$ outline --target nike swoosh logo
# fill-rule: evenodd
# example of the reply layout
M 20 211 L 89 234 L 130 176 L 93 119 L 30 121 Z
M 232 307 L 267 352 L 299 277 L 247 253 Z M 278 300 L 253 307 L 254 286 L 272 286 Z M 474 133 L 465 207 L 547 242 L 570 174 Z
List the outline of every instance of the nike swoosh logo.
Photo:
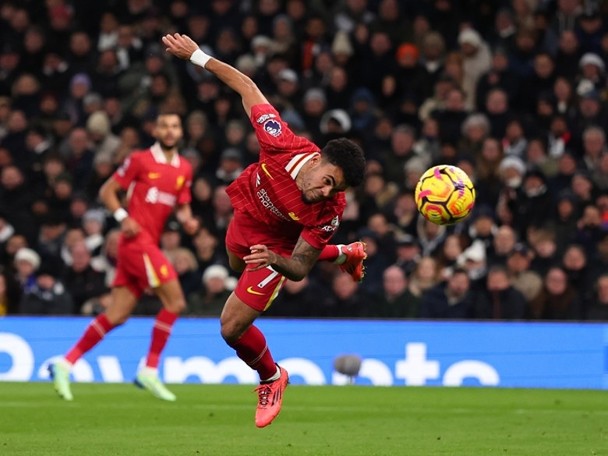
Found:
M 249 286 L 246 291 L 251 294 L 256 295 L 258 295 L 262 296 L 263 294 L 263 293 L 255 291 L 252 286 Z
M 292 220 L 297 221 L 301 219 L 293 212 L 289 212 L 288 214 Z
M 267 176 L 271 179 L 273 179 L 272 175 L 271 175 L 267 169 L 267 167 L 265 163 L 262 163 L 261 166 L 262 169 Z
M 160 177 L 160 173 L 151 172 L 149 173 L 148 174 L 148 178 L 151 179 L 158 179 Z

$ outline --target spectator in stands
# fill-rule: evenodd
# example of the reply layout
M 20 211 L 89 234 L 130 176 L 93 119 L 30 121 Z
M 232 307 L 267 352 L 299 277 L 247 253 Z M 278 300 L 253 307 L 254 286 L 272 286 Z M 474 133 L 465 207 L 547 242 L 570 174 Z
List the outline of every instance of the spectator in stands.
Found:
M 445 226 L 436 225 L 422 217 L 418 217 L 416 224 L 416 234 L 421 247 L 423 257 L 424 256 L 433 255 L 437 252 L 447 235 L 447 231 Z
M 578 165 L 577 160 L 571 152 L 566 151 L 559 156 L 557 166 L 558 167 L 557 174 L 549 180 L 549 185 L 553 194 L 557 195 L 564 190 L 568 190 L 572 191 L 571 186 L 573 177 L 578 169 Z
M 467 95 L 466 105 L 470 110 L 476 106 L 475 94 L 478 81 L 482 75 L 486 73 L 491 67 L 491 54 L 488 45 L 477 31 L 471 28 L 465 28 L 459 33 L 458 42 L 461 51 L 464 57 L 463 68 L 464 66 L 464 76 L 462 88 Z
M 200 275 L 196 258 L 192 251 L 184 247 L 179 247 L 174 250 L 167 253 L 167 257 L 174 267 L 178 275 L 178 279 L 186 297 L 200 289 Z
M 594 289 L 594 296 L 585 310 L 585 319 L 589 320 L 608 321 L 608 274 L 602 274 L 597 278 Z
M 60 249 L 60 257 L 62 261 L 62 266 L 71 266 L 73 262 L 72 254 L 71 250 L 74 245 L 81 242 L 85 242 L 85 234 L 81 226 L 73 226 L 67 228 Z
M 238 177 L 243 172 L 243 155 L 236 147 L 231 147 L 224 150 L 221 154 L 219 164 L 216 171 L 215 176 L 218 182 L 218 185 L 228 185 Z
M 105 277 L 103 273 L 94 269 L 91 263 L 92 257 L 85 240 L 76 243 L 70 247 L 70 251 L 72 259 L 72 264 L 68 267 L 64 276 L 63 283 L 71 295 L 74 306 L 70 313 L 77 314 L 82 314 L 82 307 L 86 301 L 92 298 L 98 298 L 109 291 L 105 283 Z
M 584 168 L 590 172 L 596 170 L 599 166 L 602 155 L 607 153 L 608 151 L 606 147 L 606 134 L 603 128 L 593 125 L 588 127 L 583 131 L 582 138 L 583 142 L 582 153 L 582 164 Z
M 85 236 L 85 241 L 87 248 L 92 255 L 93 256 L 97 256 L 101 251 L 104 241 L 104 231 L 106 220 L 105 211 L 102 209 L 95 208 L 87 210 L 83 215 L 82 220 L 82 226 Z
M 120 230 L 115 228 L 107 232 L 102 249 L 101 250 L 98 255 L 91 259 L 91 266 L 96 270 L 101 271 L 104 275 L 104 284 L 109 288 L 113 282 L 115 276 L 116 268 L 118 245 Z
M 202 226 L 193 239 L 194 253 L 195 253 L 199 271 L 205 271 L 210 265 L 219 264 L 228 266 L 228 261 L 225 253 L 221 246 L 222 244 L 215 233 L 207 227 Z
M 523 294 L 529 307 L 531 302 L 538 298 L 542 288 L 543 280 L 541 276 L 536 272 L 530 269 L 530 265 L 532 257 L 531 253 L 526 245 L 522 243 L 516 243 L 506 261 L 506 266 L 510 280 L 514 288 Z
M 457 144 L 460 139 L 463 124 L 470 113 L 466 106 L 466 97 L 464 92 L 461 88 L 455 87 L 448 90 L 445 97 L 445 107 L 434 110 L 431 114 L 438 122 L 440 135 L 443 141 L 448 141 L 453 144 Z
M 589 296 L 589 294 L 592 290 L 593 279 L 589 265 L 588 259 L 588 255 L 583 247 L 578 244 L 570 244 L 566 249 L 562 257 L 562 266 L 568 278 L 568 282 L 573 289 L 578 293 L 580 299 L 583 303 Z
M 544 285 L 539 296 L 532 301 L 530 310 L 532 318 L 554 320 L 574 320 L 582 318 L 582 303 L 579 296 L 569 282 L 566 272 L 561 268 L 556 266 L 549 269 L 544 280 Z
M 474 305 L 474 295 L 471 289 L 470 280 L 466 271 L 462 269 L 457 268 L 453 272 L 451 277 L 435 286 L 429 289 L 421 296 L 419 318 L 432 319 L 468 319 L 473 317 Z
M 474 113 L 470 113 L 462 124 L 462 140 L 460 141 L 459 148 L 461 152 L 474 157 L 477 159 L 482 156 L 482 148 L 485 141 L 488 137 L 490 132 L 490 125 L 487 118 L 484 114 Z
M 366 180 L 360 200 L 360 211 L 362 218 L 367 219 L 381 211 L 386 210 L 396 196 L 399 190 L 398 186 L 393 182 L 387 180 L 382 173 L 376 172 L 372 172 L 367 175 Z
M 503 320 L 523 320 L 527 315 L 527 307 L 524 295 L 512 286 L 506 267 L 500 266 L 493 266 L 488 272 L 485 289 L 481 289 L 476 297 L 475 312 L 475 318 L 480 319 Z
M 485 283 L 485 278 L 488 270 L 486 250 L 484 243 L 480 240 L 474 240 L 459 256 L 456 264 L 462 269 L 466 270 L 471 281 L 472 288 L 476 289 L 482 287 L 482 284 Z
M 532 229 L 526 239 L 528 244 L 532 249 L 534 254 L 531 266 L 531 269 L 537 272 L 542 276 L 544 276 L 550 267 L 560 261 L 561 256 L 558 245 L 557 246 L 555 231 L 548 228 L 541 229 Z
M 402 268 L 408 279 L 416 268 L 418 263 L 420 260 L 420 248 L 416 240 L 411 234 L 396 234 L 396 260 L 395 264 L 401 268 Z
M 494 213 L 491 207 L 484 205 L 479 205 L 474 208 L 469 220 L 469 226 L 467 233 L 471 240 L 479 242 L 482 246 L 486 253 L 491 247 L 493 242 L 493 238 L 496 232 L 497 227 L 494 218 Z
M 494 265 L 505 265 L 508 257 L 515 245 L 517 239 L 516 234 L 512 227 L 507 225 L 502 225 L 496 229 L 491 245 L 487 247 L 488 264 L 490 267 Z
M 512 100 L 516 98 L 519 86 L 520 78 L 513 70 L 509 63 L 510 56 L 506 47 L 498 47 L 493 51 L 491 66 L 489 70 L 481 76 L 478 82 L 476 90 L 476 109 L 481 112 L 485 105 L 488 93 L 493 89 L 500 88 L 504 90 Z
M 509 122 L 515 115 L 512 109 L 507 92 L 501 88 L 496 88 L 489 91 L 486 98 L 483 111 L 489 120 L 491 136 L 498 139 L 505 138 L 506 128 Z
M 527 143 L 525 151 L 525 158 L 531 169 L 538 169 L 549 179 L 558 174 L 557 159 L 548 156 L 547 147 L 543 138 L 531 138 Z
M 475 164 L 475 185 L 477 194 L 476 199 L 476 205 L 486 205 L 492 208 L 496 207 L 503 187 L 505 182 L 500 180 L 500 174 L 504 169 L 504 164 L 509 162 L 504 160 L 504 153 L 499 140 L 492 137 L 487 137 L 482 142 L 477 156 L 474 156 Z
M 53 264 L 53 260 L 41 265 L 36 271 L 36 277 L 35 282 L 31 288 L 22 295 L 19 307 L 20 314 L 35 315 L 68 315 L 73 313 L 73 304 L 72 297 L 58 277 L 59 268 Z
M 396 265 L 392 265 L 385 269 L 383 275 L 383 280 L 382 291 L 378 298 L 368 310 L 370 316 L 384 318 L 416 318 L 419 313 L 419 307 L 420 299 L 414 296 L 408 289 L 408 279 L 403 269 Z
M 103 111 L 98 111 L 91 114 L 86 121 L 86 129 L 94 154 L 94 161 L 109 161 L 114 163 L 117 155 L 120 144 L 120 139 L 112 133 L 111 129 L 110 120 L 107 114 Z
M 576 33 L 572 30 L 566 30 L 558 35 L 558 47 L 555 61 L 556 65 L 556 71 L 559 76 L 569 80 L 574 81 L 578 71 L 578 66 L 581 53 L 580 50 L 580 43 Z
M 362 317 L 369 314 L 375 304 L 373 300 L 369 294 L 360 289 L 359 283 L 355 282 L 345 274 L 336 274 L 332 277 L 331 284 L 331 294 L 321 300 L 321 304 L 318 308 L 318 316 L 323 317 Z
M 384 251 L 380 250 L 381 244 L 381 237 L 377 232 L 369 228 L 361 228 L 358 233 L 358 238 L 366 244 L 366 249 L 367 257 L 365 263 L 366 279 L 360 284 L 359 291 L 364 292 L 371 296 L 377 294 L 381 291 L 382 283 L 382 278 L 383 272 L 391 263 L 390 259 Z
M 594 205 L 590 204 L 585 206 L 581 216 L 577 222 L 577 229 L 573 239 L 573 242 L 582 246 L 589 257 L 595 254 L 598 243 L 605 233 L 605 228 L 601 226 L 602 224 L 602 215 L 599 208 Z
M 511 201 L 511 211 L 514 216 L 514 222 L 519 228 L 519 233 L 520 237 L 524 237 L 529 227 L 542 227 L 550 218 L 554 212 L 553 200 L 553 196 L 550 192 L 547 182 L 546 176 L 539 170 L 530 170 L 525 175 L 523 179 L 522 186 L 515 199 Z
M 227 268 L 221 265 L 212 265 L 206 268 L 202 276 L 202 290 L 199 286 L 199 291 L 192 291 L 187 295 L 188 305 L 187 314 L 195 316 L 219 317 L 226 300 L 231 293 L 234 287 L 233 279 L 229 275 Z
M 608 232 L 604 231 L 601 236 L 597 243 L 596 250 L 589 255 L 589 264 L 590 274 L 594 280 L 608 270 Z
M 161 249 L 165 255 L 169 255 L 179 249 L 181 245 L 181 228 L 179 222 L 173 217 L 171 217 L 165 226 L 161 235 L 160 242 Z
M 0 171 L 0 206 L 6 215 L 8 221 L 14 228 L 17 232 L 25 234 L 30 239 L 34 236 L 35 230 L 35 223 L 30 209 L 34 195 L 27 191 L 27 183 L 21 170 L 12 164 L 4 167 Z
M 453 233 L 446 237 L 440 251 L 436 256 L 440 279 L 444 280 L 451 276 L 455 267 L 457 267 L 457 262 L 458 258 L 463 252 L 466 241 L 461 234 Z
M 39 269 L 41 261 L 40 257 L 36 251 L 27 247 L 22 247 L 14 254 L 14 266 L 16 274 L 15 278 L 23 293 L 27 293 L 35 286 L 36 278 L 36 271 Z
M 432 257 L 428 256 L 422 256 L 418 262 L 416 267 L 409 278 L 408 290 L 416 297 L 420 298 L 424 292 L 436 285 L 439 281 L 439 279 L 436 260 Z

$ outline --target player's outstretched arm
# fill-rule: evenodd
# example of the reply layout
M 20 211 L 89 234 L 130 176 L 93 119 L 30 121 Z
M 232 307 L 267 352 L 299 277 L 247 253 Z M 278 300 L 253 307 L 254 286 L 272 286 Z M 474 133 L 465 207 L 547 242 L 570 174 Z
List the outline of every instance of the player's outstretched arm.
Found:
M 295 281 L 300 281 L 308 274 L 316 262 L 321 252 L 320 250 L 316 249 L 300 237 L 289 258 L 281 256 L 270 250 L 264 245 L 258 244 L 250 247 L 252 253 L 243 258 L 245 262 L 250 270 L 256 270 L 271 266 L 277 271 L 289 279 Z
M 241 96 L 244 109 L 249 117 L 251 112 L 251 107 L 257 104 L 264 104 L 269 102 L 253 81 L 247 76 L 235 68 L 210 56 L 203 52 L 193 40 L 187 35 L 175 33 L 176 34 L 168 34 L 162 37 L 162 41 L 166 48 L 166 51 L 179 58 L 184 60 L 188 60 L 210 72 Z
M 118 195 L 121 190 L 120 184 L 111 176 L 102 186 L 99 191 L 99 198 L 105 206 L 113 215 L 113 216 L 120 225 L 123 233 L 128 237 L 134 236 L 139 232 L 140 228 L 137 222 L 129 216 L 128 212 L 122 207 Z

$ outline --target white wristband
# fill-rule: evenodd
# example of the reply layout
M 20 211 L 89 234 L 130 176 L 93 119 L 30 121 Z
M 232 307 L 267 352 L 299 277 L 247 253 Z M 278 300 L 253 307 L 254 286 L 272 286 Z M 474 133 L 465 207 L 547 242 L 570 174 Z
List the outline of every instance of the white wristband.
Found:
M 120 208 L 115 211 L 114 210 L 113 216 L 115 220 L 119 223 L 120 223 L 130 215 L 128 213 L 124 208 L 120 207 Z
M 195 50 L 191 56 L 190 61 L 194 64 L 204 68 L 207 63 L 211 58 L 211 57 L 199 48 L 199 49 Z

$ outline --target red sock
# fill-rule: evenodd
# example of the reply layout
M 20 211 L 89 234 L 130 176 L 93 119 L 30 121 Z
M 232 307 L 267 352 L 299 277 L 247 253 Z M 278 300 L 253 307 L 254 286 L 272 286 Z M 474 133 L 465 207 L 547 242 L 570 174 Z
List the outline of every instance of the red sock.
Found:
M 326 245 L 323 249 L 321 253 L 318 258 L 319 261 L 334 261 L 339 257 L 340 253 L 340 251 L 337 245 Z
M 160 354 L 164 348 L 169 337 L 174 323 L 179 315 L 170 312 L 165 309 L 161 309 L 156 318 L 152 333 L 152 337 L 150 346 L 146 361 L 146 366 L 152 368 L 157 368 L 159 363 Z
M 247 329 L 235 343 L 230 346 L 236 350 L 237 356 L 249 365 L 253 369 L 257 371 L 262 381 L 273 376 L 276 372 L 277 368 L 266 342 L 264 335 L 258 328 L 252 325 Z
M 108 320 L 105 314 L 101 314 L 94 319 L 89 325 L 81 337 L 71 350 L 67 354 L 64 359 L 73 364 L 104 338 L 105 334 L 110 331 L 114 327 Z

